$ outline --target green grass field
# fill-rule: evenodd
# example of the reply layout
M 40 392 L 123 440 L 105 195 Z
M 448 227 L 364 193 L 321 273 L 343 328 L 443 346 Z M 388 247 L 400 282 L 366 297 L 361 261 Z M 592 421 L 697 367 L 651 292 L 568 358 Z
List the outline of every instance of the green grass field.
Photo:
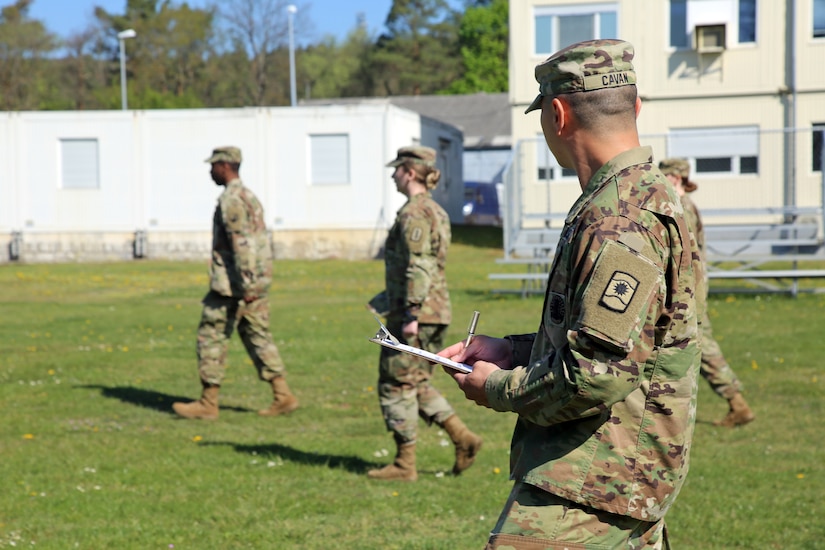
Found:
M 383 286 L 383 264 L 379 261 L 277 261 L 272 292 L 272 332 L 287 365 L 289 382 L 303 406 L 287 418 L 263 419 L 254 413 L 271 401 L 267 385 L 259 382 L 238 338 L 233 338 L 219 421 L 180 421 L 171 412 L 172 401 L 199 396 L 195 356 L 195 333 L 207 284 L 205 263 L 137 261 L 123 264 L 0 265 L 0 404 L 0 547 L 55 549 L 215 549 L 232 548 L 481 549 L 509 491 L 508 450 L 513 418 L 468 403 L 447 376 L 438 372 L 435 382 L 470 427 L 486 439 L 475 466 L 457 478 L 448 475 L 453 451 L 446 434 L 420 424 L 417 483 L 383 483 L 366 480 L 365 472 L 390 460 L 395 449 L 381 419 L 375 389 L 379 348 L 367 341 L 377 328 L 363 304 Z M 825 295 L 803 294 L 796 298 L 781 295 L 713 293 L 709 304 L 716 337 L 743 383 L 758 420 L 736 431 L 713 427 L 727 406 L 701 381 L 697 429 L 689 478 L 667 520 L 674 549 L 825 549 L 825 486 L 822 413 L 825 394 Z M 493 294 L 486 274 L 503 269 L 493 263 L 501 254 L 501 234 L 491 229 L 456 228 L 448 268 L 454 312 L 449 341 L 462 339 L 473 309 L 481 310 L 479 332 L 495 335 L 534 331 L 539 322 L 542 297 Z

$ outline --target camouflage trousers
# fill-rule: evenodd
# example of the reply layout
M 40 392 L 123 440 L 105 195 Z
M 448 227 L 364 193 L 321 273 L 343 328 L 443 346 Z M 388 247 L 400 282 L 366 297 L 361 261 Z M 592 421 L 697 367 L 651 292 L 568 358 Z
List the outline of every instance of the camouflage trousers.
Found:
M 236 328 L 248 354 L 251 358 L 261 380 L 267 381 L 284 375 L 285 368 L 278 350 L 269 331 L 269 299 L 265 296 L 248 304 L 237 298 L 227 297 L 211 291 L 203 298 L 203 308 L 197 336 L 197 352 L 199 373 L 202 381 L 209 384 L 220 385 L 224 377 L 227 352 L 230 337 Z
M 609 513 L 572 502 L 525 483 L 516 482 L 484 550 L 613 550 L 619 548 L 631 550 L 647 549 L 658 550 L 670 548 L 664 519 L 657 522 L 646 522 L 625 516 Z
M 711 323 L 709 317 L 706 312 L 702 320 L 701 361 L 700 374 L 708 382 L 715 393 L 725 399 L 731 399 L 734 395 L 742 390 L 742 386 L 738 378 L 725 359 L 719 345 L 713 337 Z
M 378 390 L 379 401 L 387 430 L 392 432 L 397 444 L 415 443 L 419 416 L 430 426 L 433 422 L 440 425 L 455 413 L 447 401 L 430 383 L 435 366 L 425 360 L 387 348 L 382 347 L 380 356 Z M 409 343 L 402 338 L 401 322 L 388 319 L 387 328 L 404 343 L 433 352 L 440 351 L 443 347 L 443 341 L 447 325 L 419 325 L 418 337 Z

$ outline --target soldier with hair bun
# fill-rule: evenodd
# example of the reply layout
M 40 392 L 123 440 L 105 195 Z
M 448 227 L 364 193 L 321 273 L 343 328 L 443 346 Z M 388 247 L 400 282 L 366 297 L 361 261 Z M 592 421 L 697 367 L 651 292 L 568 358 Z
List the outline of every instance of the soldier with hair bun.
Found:
M 385 243 L 385 290 L 374 298 L 367 307 L 375 313 L 387 316 L 387 329 L 403 343 L 434 352 L 441 349 L 446 331 L 451 319 L 451 305 L 445 274 L 447 253 L 451 238 L 450 222 L 447 213 L 432 199 L 430 191 L 436 188 L 441 174 L 436 165 L 436 151 L 430 147 L 412 146 L 399 149 L 396 158 L 386 165 L 394 169 L 393 176 L 397 191 L 409 198 L 399 211 Z M 392 433 L 396 446 L 396 457 L 390 465 L 367 472 L 370 479 L 415 481 L 417 477 L 415 449 L 418 417 L 428 424 L 434 423 L 445 429 L 455 446 L 455 461 L 452 471 L 455 476 L 471 466 L 482 444 L 482 439 L 467 428 L 446 400 L 430 383 L 435 365 L 423 359 L 382 347 L 379 365 L 378 395 L 387 430 Z
M 701 323 L 701 346 L 702 352 L 700 373 L 716 394 L 728 401 L 729 411 L 725 416 L 714 425 L 731 428 L 746 424 L 756 419 L 742 393 L 742 384 L 726 360 L 718 343 L 713 336 L 711 322 L 706 308 Z M 690 179 L 690 165 L 685 159 L 669 158 L 661 161 L 658 166 L 663 173 L 673 184 L 679 195 L 685 211 L 685 216 L 697 242 L 702 262 L 706 262 L 704 228 L 698 208 L 688 195 L 698 189 L 698 185 Z M 707 293 L 702 297 L 706 301 Z M 704 288 L 707 290 L 707 281 Z
M 551 56 L 534 70 L 541 91 L 526 111 L 541 110 L 540 123 L 548 146 L 561 166 L 576 171 L 582 192 L 567 215 L 549 276 L 540 325 L 536 333 L 498 338 L 477 335 L 467 348 L 460 341 L 439 354 L 474 366 L 471 374 L 450 373 L 469 399 L 497 411 L 515 413 L 516 424 L 511 443 L 511 477 L 515 484 L 489 539 L 486 548 L 526 549 L 669 548 L 664 518 L 677 497 L 687 474 L 695 420 L 698 370 L 700 360 L 697 301 L 703 282 L 702 267 L 676 192 L 653 162 L 651 148 L 640 146 L 636 120 L 642 104 L 637 96 L 633 46 L 626 41 L 603 39 L 573 44 Z

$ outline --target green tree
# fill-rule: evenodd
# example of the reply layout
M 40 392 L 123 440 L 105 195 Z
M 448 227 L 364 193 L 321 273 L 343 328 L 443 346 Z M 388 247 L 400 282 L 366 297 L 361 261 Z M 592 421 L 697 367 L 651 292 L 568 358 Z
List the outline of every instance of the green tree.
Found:
M 394 0 L 385 24 L 389 32 L 378 39 L 370 71 L 377 79 L 377 93 L 387 95 L 413 95 L 428 94 L 447 87 L 449 83 L 460 77 L 461 68 L 458 59 L 458 49 L 456 31 L 459 14 L 450 9 L 445 0 Z
M 18 0 L 0 11 L 0 110 L 26 110 L 39 108 L 40 93 L 49 87 L 46 76 L 48 63 L 45 58 L 57 49 L 59 43 L 56 37 L 47 31 L 42 22 L 29 18 L 28 11 L 33 0 Z
M 119 88 L 119 46 L 116 36 L 117 32 L 131 28 L 136 31 L 137 37 L 126 41 L 128 80 L 129 105 L 134 108 L 171 108 L 198 107 L 203 105 L 199 92 L 201 77 L 210 54 L 214 14 L 212 9 L 192 9 L 185 2 L 179 6 L 172 5 L 168 0 L 128 0 L 125 15 L 110 14 L 98 6 L 95 15 L 111 38 L 108 47 L 110 86 Z M 110 109 L 117 106 L 109 104 Z
M 509 32 L 508 15 L 509 9 L 508 0 L 490 0 L 479 2 L 474 6 L 468 6 L 461 21 L 458 33 L 458 38 L 464 71 L 462 78 L 455 81 L 447 88 L 446 93 L 461 94 L 481 92 L 494 93 L 508 91 L 508 54 Z
M 364 25 L 357 25 L 347 36 L 343 43 L 339 45 L 333 36 L 327 36 L 319 43 L 308 47 L 301 52 L 298 68 L 298 93 L 303 92 L 304 99 L 317 98 L 329 98 L 366 95 L 364 90 L 371 89 L 372 80 L 363 81 L 363 62 L 370 57 L 373 47 L 373 43 Z
M 40 109 L 71 110 L 80 110 L 99 109 L 110 102 L 105 97 L 112 94 L 112 90 L 107 88 L 107 63 L 100 58 L 101 43 L 99 29 L 90 27 L 68 37 L 63 43 L 64 57 L 49 60 L 51 67 L 49 79 L 50 85 L 48 93 L 39 99 Z

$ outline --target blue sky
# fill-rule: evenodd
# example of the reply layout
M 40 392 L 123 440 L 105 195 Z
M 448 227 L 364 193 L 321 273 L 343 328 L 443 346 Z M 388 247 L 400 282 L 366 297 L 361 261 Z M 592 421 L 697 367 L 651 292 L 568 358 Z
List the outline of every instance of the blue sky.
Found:
M 383 24 L 393 0 L 295 0 L 295 6 L 308 6 L 305 10 L 314 27 L 314 35 L 309 37 L 309 41 L 318 41 L 323 35 L 331 34 L 340 40 L 355 26 L 357 13 L 364 13 L 369 31 L 376 34 L 384 30 Z M 93 19 L 94 6 L 100 6 L 110 12 L 121 13 L 125 12 L 126 0 L 33 0 L 30 9 L 30 16 L 44 22 L 48 30 L 64 38 L 71 34 L 83 30 Z M 191 7 L 201 7 L 213 3 L 214 0 L 187 0 Z M 462 5 L 461 0 L 450 0 L 450 4 L 456 8 Z M 0 0 L 0 6 L 7 6 L 15 3 L 10 0 Z M 176 5 L 183 2 L 176 0 Z

